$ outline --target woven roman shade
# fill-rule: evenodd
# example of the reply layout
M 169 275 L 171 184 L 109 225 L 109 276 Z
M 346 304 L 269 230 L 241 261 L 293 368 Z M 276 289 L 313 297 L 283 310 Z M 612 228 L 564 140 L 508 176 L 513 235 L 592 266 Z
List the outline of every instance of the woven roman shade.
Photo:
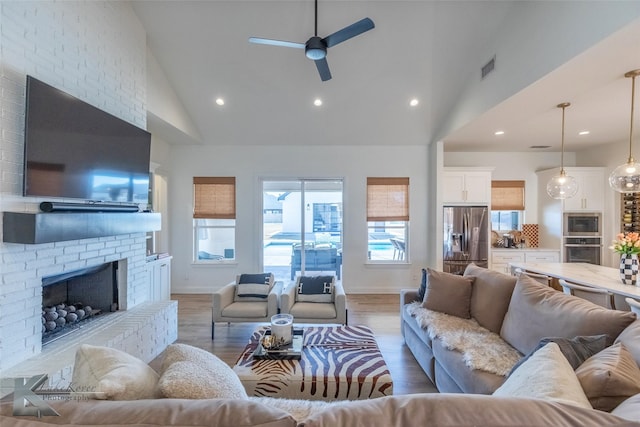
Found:
M 525 210 L 524 195 L 525 181 L 521 180 L 506 180 L 502 181 L 494 180 L 492 183 L 492 190 L 491 199 L 492 197 L 491 209 L 496 210 L 521 211 Z
M 236 202 L 235 177 L 193 177 L 194 191 L 194 210 L 193 217 L 198 218 L 221 219 L 236 219 Z
M 409 178 L 392 177 L 384 178 L 377 178 L 369 177 L 367 180 L 367 221 L 409 221 Z

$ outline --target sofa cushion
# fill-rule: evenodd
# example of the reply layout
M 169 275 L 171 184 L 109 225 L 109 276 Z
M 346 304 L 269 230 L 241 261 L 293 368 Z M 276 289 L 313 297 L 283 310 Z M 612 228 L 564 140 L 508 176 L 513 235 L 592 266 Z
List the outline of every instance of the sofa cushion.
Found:
M 125 352 L 112 348 L 83 344 L 76 350 L 75 361 L 72 376 L 72 382 L 78 390 L 83 390 L 95 392 L 91 395 L 97 399 L 122 400 L 149 399 L 156 396 L 155 392 L 159 377 L 155 371 L 141 360 Z
M 624 420 L 607 413 L 543 400 L 514 398 L 496 398 L 492 396 L 461 394 L 432 393 L 382 397 L 381 398 L 338 403 L 325 410 L 306 419 L 302 425 L 307 427 L 346 426 L 388 427 L 425 426 L 449 426 L 466 427 L 489 426 L 493 427 L 536 426 L 599 426 L 623 425 Z
M 335 276 L 298 276 L 296 283 L 296 302 L 327 303 L 333 302 L 334 298 Z
M 427 279 L 425 295 L 422 306 L 428 309 L 467 319 L 471 318 L 470 311 L 470 306 L 472 287 L 474 278 L 469 276 L 465 277 L 444 272 L 440 272 L 429 268 L 427 270 Z
M 470 311 L 471 317 L 475 319 L 479 324 L 495 333 L 500 333 L 501 327 L 510 302 L 511 295 L 516 283 L 516 278 L 512 276 L 495 271 L 480 267 L 474 264 L 470 264 L 465 268 L 464 276 L 471 276 L 475 277 L 471 296 Z
M 561 351 L 574 370 L 590 357 L 606 348 L 607 342 L 607 335 L 597 335 L 595 336 L 581 336 L 572 338 L 552 337 L 542 339 L 538 344 L 534 350 L 518 362 L 513 368 L 511 372 L 515 371 L 519 366 L 538 350 L 550 342 L 557 343 Z
M 556 343 L 548 343 L 536 352 L 508 377 L 506 381 L 494 392 L 492 396 L 503 397 L 519 397 L 543 399 L 570 404 L 590 409 L 591 406 L 579 382 L 573 369 L 564 356 Z
M 635 314 L 603 308 L 583 299 L 559 292 L 552 288 L 544 286 L 525 275 L 520 275 L 515 286 L 501 330 L 501 336 L 514 347 L 524 354 L 530 353 L 536 346 L 540 340 L 546 337 L 562 337 L 569 338 L 578 336 L 607 334 L 607 345 L 611 344 L 622 331 L 635 320 Z
M 640 394 L 637 394 L 627 399 L 617 406 L 615 409 L 611 411 L 611 414 L 616 416 L 640 423 Z
M 202 399 L 209 398 L 222 398 L 247 399 L 247 394 L 236 373 L 223 361 L 216 356 L 204 350 L 184 344 L 173 344 L 168 346 L 161 368 L 161 375 L 158 385 L 159 392 L 163 397 L 176 398 Z
M 623 401 L 640 392 L 640 369 L 630 353 L 621 342 L 605 349 L 588 359 L 576 370 L 576 374 L 583 388 L 593 407 L 600 410 L 609 412 L 619 405 Z
M 619 342 L 623 343 L 635 359 L 636 364 L 640 366 L 640 320 L 636 320 L 632 324 L 622 331 L 622 333 L 616 338 L 615 343 Z
M 293 315 L 294 319 L 328 319 L 328 320 L 337 318 L 336 306 L 333 304 L 321 304 L 309 302 L 298 302 L 291 307 L 289 314 Z
M 505 377 L 492 373 L 477 369 L 471 369 L 466 363 L 464 354 L 461 352 L 447 349 L 442 340 L 435 338 L 432 342 L 432 351 L 437 361 L 437 365 L 440 365 L 457 385 L 464 393 L 481 394 L 491 394 L 503 383 Z M 436 372 L 436 383 L 440 380 L 437 370 Z
M 68 426 L 134 426 L 138 427 L 165 426 L 201 426 L 236 427 L 240 426 L 271 427 L 297 427 L 296 420 L 289 414 L 277 408 L 248 400 L 224 399 L 191 400 L 181 399 L 152 399 L 129 401 L 104 401 L 71 399 L 64 401 L 47 400 L 47 404 L 54 408 L 61 416 L 37 418 L 29 416 L 9 417 L 0 417 L 0 426 L 6 427 L 18 425 L 29 427 L 61 425 Z M 2 405 L 2 415 L 11 415 L 10 405 Z M 25 421 L 25 424 L 14 424 L 14 421 Z

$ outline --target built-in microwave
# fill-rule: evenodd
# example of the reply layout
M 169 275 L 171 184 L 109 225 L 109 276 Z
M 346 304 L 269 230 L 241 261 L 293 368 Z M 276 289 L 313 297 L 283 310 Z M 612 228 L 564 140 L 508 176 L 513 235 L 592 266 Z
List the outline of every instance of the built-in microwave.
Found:
M 564 213 L 564 236 L 602 236 L 602 217 L 600 212 L 584 212 L 580 213 L 576 212 Z

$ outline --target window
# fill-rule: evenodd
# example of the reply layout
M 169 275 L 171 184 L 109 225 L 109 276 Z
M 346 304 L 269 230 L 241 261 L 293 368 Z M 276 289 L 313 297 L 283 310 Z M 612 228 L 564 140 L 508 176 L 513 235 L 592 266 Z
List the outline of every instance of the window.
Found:
M 492 183 L 492 195 L 491 212 L 492 230 L 499 231 L 521 230 L 523 221 L 524 209 L 525 211 L 524 197 L 525 181 L 493 181 Z
M 367 216 L 368 238 L 368 259 L 372 261 L 393 262 L 406 262 L 408 258 L 409 206 L 409 178 L 371 178 L 367 179 Z
M 235 259 L 236 194 L 234 177 L 194 177 L 193 181 L 194 193 L 194 209 L 193 216 L 194 238 L 194 261 L 202 263 L 222 262 Z

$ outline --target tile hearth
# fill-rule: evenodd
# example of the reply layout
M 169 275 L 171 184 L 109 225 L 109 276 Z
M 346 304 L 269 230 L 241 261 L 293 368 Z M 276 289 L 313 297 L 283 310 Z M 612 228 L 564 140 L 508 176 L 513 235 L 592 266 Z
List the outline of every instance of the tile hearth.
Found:
M 90 321 L 90 328 L 84 327 L 73 333 L 44 346 L 41 353 L 1 373 L 1 378 L 12 378 L 27 377 L 45 373 L 49 376 L 48 387 L 66 388 L 71 381 L 76 349 L 82 344 L 108 346 L 122 350 L 148 363 L 161 353 L 166 347 L 177 340 L 177 301 L 163 301 L 143 303 L 129 310 L 117 312 L 103 318 Z

